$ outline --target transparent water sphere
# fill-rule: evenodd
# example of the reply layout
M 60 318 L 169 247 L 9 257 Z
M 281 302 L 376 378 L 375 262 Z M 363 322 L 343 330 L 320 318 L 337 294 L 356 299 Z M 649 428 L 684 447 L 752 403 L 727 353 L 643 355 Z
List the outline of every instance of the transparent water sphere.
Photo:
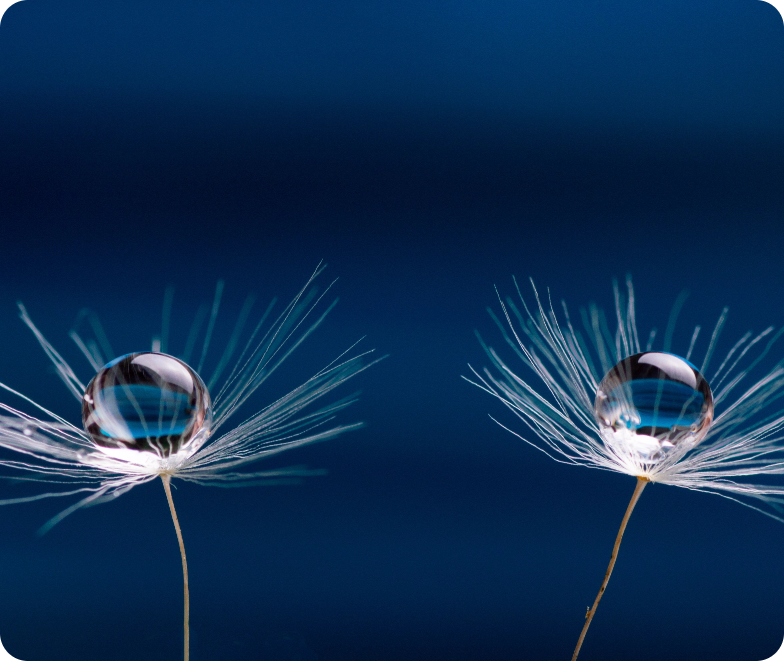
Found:
M 707 432 L 713 419 L 713 397 L 709 384 L 695 366 L 686 360 L 673 354 L 661 352 L 647 352 L 633 355 L 621 361 L 608 372 L 598 386 L 595 403 L 595 413 L 605 444 L 617 453 L 630 454 L 643 462 L 656 463 L 673 454 L 681 455 L 699 443 Z
M 162 353 L 145 352 L 127 354 L 108 363 L 95 376 L 85 390 L 82 406 L 83 426 L 99 449 L 110 456 L 141 464 L 149 464 L 158 459 L 188 457 L 203 444 L 209 434 L 212 419 L 211 402 L 207 388 L 196 372 L 179 359 Z

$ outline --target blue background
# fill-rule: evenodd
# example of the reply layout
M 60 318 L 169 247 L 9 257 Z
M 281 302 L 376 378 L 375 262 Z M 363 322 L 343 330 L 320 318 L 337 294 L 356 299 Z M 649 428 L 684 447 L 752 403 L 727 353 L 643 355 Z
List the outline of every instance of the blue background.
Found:
M 295 354 L 257 404 L 302 380 L 359 337 L 390 357 L 354 381 L 364 394 L 342 419 L 368 423 L 359 431 L 276 458 L 269 467 L 304 463 L 330 471 L 299 486 L 225 490 L 183 485 L 175 493 L 191 569 L 192 660 L 567 659 L 602 578 L 634 481 L 630 477 L 557 465 L 493 423 L 487 413 L 516 424 L 500 404 L 459 378 L 486 362 L 473 330 L 500 346 L 500 336 L 484 308 L 497 305 L 493 285 L 511 295 L 513 275 L 534 280 L 576 307 L 591 301 L 611 307 L 611 279 L 631 272 L 638 292 L 640 328 L 663 327 L 680 290 L 691 291 L 676 331 L 674 349 L 687 345 L 694 323 L 711 327 L 725 303 L 731 311 L 720 353 L 745 331 L 783 323 L 784 25 L 774 7 L 756 0 L 623 1 L 529 0 L 221 3 L 216 0 L 117 3 L 28 0 L 10 7 L 0 28 L 0 379 L 77 423 L 79 410 L 14 312 L 21 299 L 41 328 L 87 380 L 90 372 L 66 334 L 85 305 L 98 312 L 118 353 L 145 350 L 158 329 L 164 288 L 176 285 L 173 332 L 182 342 L 198 305 L 226 278 L 225 335 L 247 292 L 289 300 L 322 258 L 342 300 L 319 333 Z M 39 539 L 34 531 L 65 505 L 57 500 L 0 508 L 0 636 L 7 651 L 24 661 L 173 660 L 181 656 L 181 572 L 174 533 L 161 486 L 152 482 L 107 505 L 80 511 Z M 784 525 L 722 498 L 664 486 L 647 488 L 629 525 L 616 570 L 579 658 L 760 661 L 773 655 L 784 636 Z

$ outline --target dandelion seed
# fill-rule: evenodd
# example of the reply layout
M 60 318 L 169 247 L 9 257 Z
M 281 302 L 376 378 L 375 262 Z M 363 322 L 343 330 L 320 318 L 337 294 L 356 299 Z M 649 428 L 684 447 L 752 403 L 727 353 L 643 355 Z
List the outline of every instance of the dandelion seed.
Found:
M 0 458 L 0 467 L 11 469 L 10 479 L 70 485 L 59 491 L 0 501 L 4 504 L 27 502 L 49 497 L 84 496 L 46 523 L 40 532 L 44 532 L 80 508 L 108 501 L 139 485 L 161 478 L 181 551 L 184 587 L 184 660 L 189 660 L 189 600 L 187 564 L 182 535 L 171 493 L 171 479 L 176 478 L 204 485 L 229 487 L 276 483 L 316 473 L 299 467 L 265 471 L 246 470 L 246 465 L 288 449 L 334 437 L 361 424 L 334 425 L 335 416 L 355 400 L 350 396 L 319 407 L 318 401 L 377 361 L 368 361 L 370 351 L 356 354 L 352 346 L 300 386 L 272 402 L 220 435 L 216 433 L 297 347 L 319 326 L 335 303 L 320 311 L 326 291 L 318 294 L 313 283 L 323 268 L 321 264 L 289 305 L 272 318 L 274 301 L 262 316 L 226 377 L 218 384 L 234 356 L 253 301 L 249 298 L 210 379 L 205 383 L 198 374 L 204 366 L 219 309 L 223 284 L 218 285 L 196 371 L 183 360 L 166 354 L 173 291 L 166 290 L 161 337 L 153 338 L 153 351 L 129 353 L 105 362 L 103 355 L 113 353 L 97 318 L 89 318 L 96 340 L 85 341 L 75 329 L 70 335 L 96 373 L 86 387 L 52 345 L 45 339 L 20 303 L 20 314 L 56 368 L 57 373 L 82 406 L 83 430 L 1 382 L 0 388 L 36 410 L 35 416 L 0 401 L 0 447 L 23 455 L 18 459 Z M 185 354 L 191 356 L 203 318 L 200 312 L 186 343 Z M 218 392 L 212 399 L 208 388 Z
M 481 342 L 494 367 L 480 372 L 470 368 L 477 380 L 466 379 L 500 400 L 534 433 L 526 436 L 500 425 L 558 462 L 618 472 L 638 479 L 615 541 L 610 562 L 594 604 L 590 607 L 572 659 L 576 660 L 589 626 L 608 583 L 629 517 L 648 482 L 665 484 L 722 495 L 782 521 L 780 506 L 784 501 L 784 486 L 749 481 L 784 474 L 784 415 L 769 408 L 784 395 L 784 367 L 780 361 L 754 382 L 749 377 L 784 331 L 768 328 L 756 335 L 745 333 L 707 379 L 718 338 L 727 316 L 724 309 L 709 340 L 699 369 L 690 361 L 700 336 L 700 326 L 695 329 L 684 358 L 670 352 L 675 318 L 683 301 L 680 297 L 669 321 L 661 350 L 653 350 L 657 331 L 652 330 L 644 350 L 640 344 L 635 315 L 635 298 L 630 279 L 625 296 L 614 283 L 616 331 L 611 334 L 605 315 L 595 306 L 582 313 L 582 332 L 575 328 L 565 303 L 560 318 L 549 300 L 545 306 L 534 286 L 535 307 L 530 310 L 517 286 L 521 309 L 513 300 L 500 301 L 505 323 L 494 317 L 506 340 L 533 379 L 522 377 L 512 370 L 495 350 Z

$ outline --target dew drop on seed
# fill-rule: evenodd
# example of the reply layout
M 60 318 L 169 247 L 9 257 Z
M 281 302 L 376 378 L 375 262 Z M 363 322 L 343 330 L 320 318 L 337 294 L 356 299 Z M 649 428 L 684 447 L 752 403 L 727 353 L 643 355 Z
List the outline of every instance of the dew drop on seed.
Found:
M 144 352 L 124 355 L 108 363 L 95 376 L 86 388 L 82 404 L 82 416 L 84 427 L 98 448 L 110 455 L 134 461 L 134 456 L 149 452 L 161 458 L 171 457 L 179 453 L 190 455 L 203 443 L 209 433 L 212 419 L 211 404 L 208 390 L 198 374 L 182 361 L 162 353 Z
M 614 452 L 624 455 L 631 454 L 642 462 L 656 463 L 673 454 L 681 455 L 699 443 L 706 434 L 713 419 L 713 398 L 709 384 L 698 370 L 688 361 L 673 354 L 661 352 L 646 352 L 633 355 L 616 364 L 605 376 L 598 386 L 595 403 L 595 414 L 605 444 Z

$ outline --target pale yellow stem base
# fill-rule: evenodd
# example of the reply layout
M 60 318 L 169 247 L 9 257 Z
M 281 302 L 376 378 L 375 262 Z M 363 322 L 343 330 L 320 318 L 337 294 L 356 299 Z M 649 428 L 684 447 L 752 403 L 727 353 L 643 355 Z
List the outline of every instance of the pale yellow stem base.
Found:
M 177 536 L 181 553 L 184 584 L 184 661 L 189 661 L 189 592 L 187 563 L 183 539 L 172 497 L 170 485 L 170 475 L 161 475 Z
M 609 565 L 600 589 L 592 606 L 586 614 L 586 621 L 582 630 L 571 661 L 576 661 L 588 629 L 608 583 L 616 561 L 619 548 L 627 524 L 633 510 L 644 488 L 649 481 L 645 478 L 638 477 L 636 487 L 628 506 L 615 541 Z

